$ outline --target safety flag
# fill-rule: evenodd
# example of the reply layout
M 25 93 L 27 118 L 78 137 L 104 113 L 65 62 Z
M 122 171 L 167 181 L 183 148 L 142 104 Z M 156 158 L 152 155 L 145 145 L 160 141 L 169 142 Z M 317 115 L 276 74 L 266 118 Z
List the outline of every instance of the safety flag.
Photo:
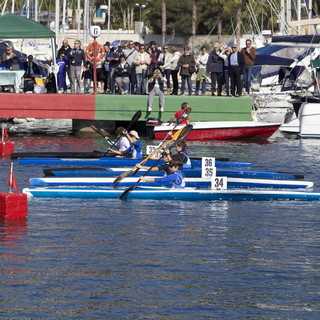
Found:
M 11 192 L 11 188 L 12 188 L 17 191 L 19 190 L 18 187 L 13 171 L 13 162 L 10 163 L 10 167 L 8 183 L 10 190 L 9 188 L 9 192 Z
M 9 137 L 5 126 L 2 122 L 2 142 L 4 142 L 4 138 L 8 138 Z

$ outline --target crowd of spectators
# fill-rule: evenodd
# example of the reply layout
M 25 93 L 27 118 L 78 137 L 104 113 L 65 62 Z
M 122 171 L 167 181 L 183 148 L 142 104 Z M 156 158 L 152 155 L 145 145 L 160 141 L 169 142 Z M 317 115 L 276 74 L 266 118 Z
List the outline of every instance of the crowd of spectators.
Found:
M 153 76 L 155 71 L 159 70 L 162 79 L 161 90 L 165 95 L 204 95 L 208 93 L 212 95 L 240 96 L 246 93 L 250 93 L 250 89 L 252 78 L 252 72 L 256 51 L 249 39 L 245 41 L 247 47 L 240 49 L 236 43 L 230 48 L 222 48 L 220 43 L 214 43 L 212 50 L 205 46 L 201 47 L 199 54 L 195 55 L 189 46 L 184 47 L 181 53 L 179 47 L 170 47 L 166 44 L 160 49 L 154 41 L 147 44 L 129 41 L 121 47 L 119 41 L 107 42 L 99 46 L 103 49 L 98 54 L 99 58 L 96 62 L 96 83 L 97 93 L 104 94 L 140 94 L 144 95 L 149 93 L 150 83 L 149 79 Z M 73 49 L 65 38 L 57 52 L 57 85 L 58 93 L 93 93 L 94 84 L 93 53 L 83 48 L 79 40 L 74 40 Z M 38 64 L 33 61 L 33 56 L 29 55 L 26 61 L 22 63 L 16 56 L 12 47 L 8 45 L 4 53 L 0 58 L 0 69 L 25 70 L 24 78 L 37 76 L 40 72 Z M 195 91 L 193 86 L 195 80 Z

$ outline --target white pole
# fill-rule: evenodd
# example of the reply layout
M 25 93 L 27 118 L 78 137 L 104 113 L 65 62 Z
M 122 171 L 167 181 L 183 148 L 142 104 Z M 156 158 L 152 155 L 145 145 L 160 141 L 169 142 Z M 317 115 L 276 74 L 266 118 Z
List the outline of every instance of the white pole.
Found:
M 14 13 L 15 1 L 16 0 L 12 0 L 12 4 L 11 13 L 15 14 Z
M 62 39 L 65 39 L 65 25 L 66 9 L 66 0 L 63 0 L 63 5 L 62 20 Z
M 4 2 L 1 15 L 4 15 L 5 9 L 6 9 L 7 1 L 8 0 L 4 0 L 6 1 Z
M 56 43 L 59 43 L 59 31 L 60 21 L 59 17 L 60 11 L 60 5 L 59 0 L 56 0 L 55 3 L 55 35 Z
M 284 28 L 285 22 L 285 4 L 284 0 L 281 0 L 280 7 L 280 33 L 283 35 L 285 32 L 285 26 Z
M 28 0 L 26 2 L 26 18 L 29 19 L 30 15 L 30 1 Z
M 38 21 L 38 0 L 35 0 L 34 3 L 34 20 L 37 21 Z
M 80 0 L 78 0 L 77 3 L 77 36 L 78 34 L 77 39 L 80 39 Z
M 111 4 L 111 0 L 108 0 L 108 24 L 107 28 L 108 32 L 108 39 L 106 40 L 110 41 L 110 20 Z

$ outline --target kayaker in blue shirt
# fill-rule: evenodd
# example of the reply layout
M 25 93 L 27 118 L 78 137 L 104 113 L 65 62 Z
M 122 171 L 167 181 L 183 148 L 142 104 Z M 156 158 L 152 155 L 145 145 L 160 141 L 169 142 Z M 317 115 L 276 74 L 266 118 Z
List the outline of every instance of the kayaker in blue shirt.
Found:
M 186 151 L 186 141 L 183 139 L 176 143 L 176 148 L 177 154 L 174 154 L 172 158 L 173 160 L 177 160 L 182 162 L 183 164 L 183 169 L 187 169 L 191 168 L 191 160 Z
M 140 138 L 138 134 L 135 130 L 132 130 L 128 133 L 123 134 L 128 138 L 128 139 L 130 143 L 130 147 L 124 151 L 116 150 L 110 148 L 108 149 L 111 153 L 112 152 L 118 156 L 123 157 L 131 158 L 142 159 L 142 146 L 139 140 Z
M 167 183 L 171 183 L 173 188 L 184 188 L 185 186 L 185 180 L 182 171 L 181 172 L 182 167 L 182 163 L 179 161 L 173 161 L 175 160 L 171 161 L 169 165 L 169 169 L 171 173 L 166 175 L 166 176 L 160 178 L 146 177 L 142 177 L 140 178 L 142 181 L 159 183 L 163 184 Z

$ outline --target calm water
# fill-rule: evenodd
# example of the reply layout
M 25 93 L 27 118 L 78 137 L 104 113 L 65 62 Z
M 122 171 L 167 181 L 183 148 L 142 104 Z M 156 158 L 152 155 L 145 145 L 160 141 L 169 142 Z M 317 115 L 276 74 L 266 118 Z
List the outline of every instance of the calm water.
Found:
M 286 202 L 207 202 L 56 199 L 35 198 L 29 200 L 29 214 L 26 221 L 0 221 L 1 288 L 0 293 L 0 319 L 216 319 L 320 319 L 320 203 Z M 192 143 L 188 152 L 193 155 L 212 155 L 254 163 L 254 168 L 296 172 L 305 174 L 305 179 L 315 181 L 315 190 L 320 191 L 320 140 L 301 140 L 273 138 L 270 143 L 260 144 L 227 142 L 223 143 Z M 102 149 L 104 145 L 103 139 L 79 139 L 67 137 L 49 138 L 30 137 L 14 139 L 16 146 L 15 151 L 48 151 L 57 150 L 72 151 Z M 42 176 L 43 167 L 23 166 L 15 164 L 15 174 L 20 188 L 29 186 L 28 178 Z M 6 185 L 9 159 L 0 162 L 1 191 L 7 191 Z

